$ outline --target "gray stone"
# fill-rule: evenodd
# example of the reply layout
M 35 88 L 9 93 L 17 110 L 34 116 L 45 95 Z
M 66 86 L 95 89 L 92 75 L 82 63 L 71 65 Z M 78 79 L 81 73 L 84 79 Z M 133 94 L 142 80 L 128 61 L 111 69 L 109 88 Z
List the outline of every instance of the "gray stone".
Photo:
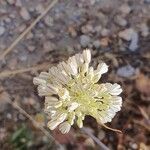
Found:
M 108 36 L 110 32 L 108 29 L 104 28 L 103 30 L 102 28 L 101 35 L 104 36 Z
M 88 24 L 84 26 L 83 25 L 81 29 L 82 33 L 86 34 L 87 33 L 93 32 L 94 30 L 93 31 L 93 26 L 89 24 Z
M 146 25 L 148 24 L 142 23 L 140 27 L 141 31 L 141 35 L 144 37 L 147 37 L 149 34 L 149 27 Z
M 5 30 L 6 29 L 2 26 L 0 26 L 0 36 L 4 34 Z
M 95 27 L 94 30 L 95 32 L 100 33 L 102 29 L 102 27 L 103 26 L 99 25 Z
M 36 11 L 40 14 L 42 14 L 45 9 L 43 6 L 44 5 L 38 4 L 37 8 L 36 6 Z
M 45 41 L 47 42 L 44 42 L 43 46 L 44 50 L 45 53 L 46 51 L 46 53 L 51 51 L 55 49 L 56 48 L 55 44 L 49 41 Z
M 89 36 L 85 35 L 81 35 L 80 38 L 80 42 L 81 46 L 85 47 L 89 45 L 90 41 L 91 40 Z
M 120 7 L 120 11 L 124 14 L 129 14 L 131 11 L 131 7 L 129 5 L 125 4 L 124 4 Z
M 28 48 L 29 51 L 32 52 L 34 51 L 36 47 L 33 45 L 29 45 Z
M 30 18 L 31 18 L 29 13 L 27 9 L 25 7 L 21 7 L 20 13 L 21 17 L 25 20 L 30 20 Z
M 135 32 L 134 29 L 130 28 L 129 28 L 127 29 L 126 29 L 122 31 L 120 31 L 118 35 L 119 35 L 119 37 L 127 41 L 130 41 L 134 32 Z
M 121 67 L 117 70 L 117 74 L 118 76 L 127 78 L 133 76 L 134 75 L 136 71 L 135 68 L 134 69 L 131 65 L 128 65 Z
M 97 40 L 93 42 L 93 44 L 95 48 L 99 48 L 100 46 L 100 42 L 101 41 Z
M 150 3 L 150 0 L 144 0 L 145 3 Z
M 116 24 L 118 24 L 120 26 L 125 27 L 127 25 L 127 21 L 122 17 L 120 16 L 116 16 L 115 20 Z
M 130 50 L 133 51 L 137 50 L 138 46 L 138 44 L 139 38 L 138 33 L 134 32 L 132 35 L 131 41 L 129 47 Z
M 22 4 L 21 0 L 16 0 L 15 6 L 16 4 L 17 7 L 21 7 L 22 5 Z
M 51 26 L 49 27 L 53 26 L 53 18 L 51 16 L 47 15 L 44 19 L 44 23 L 48 26 Z
M 7 0 L 7 2 L 11 5 L 15 4 L 15 0 Z

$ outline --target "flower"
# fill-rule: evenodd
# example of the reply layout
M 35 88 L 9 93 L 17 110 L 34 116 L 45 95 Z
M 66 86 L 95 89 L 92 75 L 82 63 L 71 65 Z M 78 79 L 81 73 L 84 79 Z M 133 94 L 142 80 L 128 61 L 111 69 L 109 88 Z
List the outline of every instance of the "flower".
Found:
M 67 62 L 62 62 L 57 65 L 57 67 L 51 67 L 48 72 L 41 72 L 39 76 L 33 79 L 33 83 L 38 86 L 38 92 L 40 96 L 45 96 L 45 111 L 48 115 L 50 117 L 50 121 L 48 123 L 48 127 L 52 130 L 59 126 L 59 129 L 63 134 L 68 133 L 72 125 L 76 122 L 79 128 L 83 128 L 83 121 L 86 115 L 89 115 L 95 118 L 98 122 L 105 123 L 110 122 L 117 112 L 121 109 L 122 103 L 122 98 L 118 96 L 122 91 L 121 87 L 117 84 L 105 83 L 97 84 L 102 75 L 108 71 L 108 66 L 103 62 L 99 64 L 95 70 L 93 67 L 89 66 L 91 59 L 91 53 L 89 49 L 85 49 L 82 54 L 77 54 L 69 58 Z

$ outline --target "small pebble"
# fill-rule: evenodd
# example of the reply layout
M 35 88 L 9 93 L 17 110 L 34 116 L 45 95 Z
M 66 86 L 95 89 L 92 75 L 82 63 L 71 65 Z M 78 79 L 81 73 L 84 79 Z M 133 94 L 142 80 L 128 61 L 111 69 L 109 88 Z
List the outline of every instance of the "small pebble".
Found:
M 100 41 L 100 45 L 104 47 L 107 47 L 109 43 L 109 38 L 105 37 L 107 38 L 102 38 Z
M 48 15 L 44 18 L 44 23 L 48 26 L 50 27 L 53 26 L 53 22 L 54 22 L 52 17 Z
M 129 5 L 125 4 L 124 4 L 120 7 L 120 11 L 124 14 L 129 14 L 131 11 L 131 7 Z
M 12 119 L 12 114 L 11 113 L 7 113 L 6 117 L 9 119 Z
M 7 0 L 7 2 L 11 5 L 15 4 L 15 0 Z
M 0 36 L 2 36 L 4 34 L 5 30 L 6 29 L 2 26 L 0 26 Z
M 93 42 L 93 44 L 95 48 L 99 48 L 100 46 L 100 42 L 101 41 L 97 40 Z
M 73 26 L 69 26 L 68 29 L 68 31 L 71 36 L 72 37 L 76 37 L 77 35 L 77 33 L 74 27 Z
M 18 53 L 19 59 L 20 60 L 23 62 L 25 62 L 27 60 L 27 56 L 26 52 L 23 51 L 22 53 Z
M 117 75 L 121 77 L 127 78 L 133 76 L 134 75 L 136 71 L 135 68 L 134 68 L 130 65 L 125 65 L 127 66 L 120 67 L 117 71 Z
M 100 33 L 102 29 L 102 27 L 103 26 L 99 25 L 94 28 L 95 32 Z
M 144 0 L 144 2 L 149 4 L 150 2 L 150 0 Z
M 21 17 L 25 20 L 30 20 L 30 18 L 31 18 L 29 13 L 25 7 L 21 7 L 20 13 Z
M 127 25 L 127 21 L 122 17 L 120 16 L 116 16 L 115 20 L 116 24 L 118 24 L 120 26 L 125 27 Z
M 9 58 L 8 67 L 12 70 L 14 70 L 16 68 L 17 64 L 18 63 L 17 58 L 11 58 L 10 60 Z
M 92 138 L 90 138 L 90 137 L 86 139 L 84 143 L 85 146 L 87 146 L 95 148 L 95 144 Z
M 21 24 L 23 25 L 18 26 L 17 30 L 20 32 L 22 32 L 26 29 L 26 25 L 25 24 Z
M 82 33 L 86 34 L 92 32 L 93 32 L 93 26 L 88 24 L 86 25 L 81 27 L 81 29 Z
M 45 9 L 43 6 L 44 5 L 39 4 L 36 8 L 37 13 L 41 14 L 41 12 L 42 14 Z
M 81 35 L 80 38 L 80 42 L 81 46 L 85 47 L 89 45 L 90 41 L 91 40 L 89 36 L 85 35 Z
M 108 29 L 104 28 L 103 30 L 102 28 L 101 35 L 104 36 L 108 36 L 110 32 Z
M 29 45 L 28 48 L 29 51 L 32 52 L 35 50 L 35 46 L 33 45 Z
M 141 35 L 144 37 L 147 37 L 149 34 L 149 27 L 146 25 L 148 24 L 142 23 L 140 27 L 141 31 Z
M 6 23 L 11 23 L 11 18 L 7 17 L 9 18 L 6 18 L 4 19 Z
M 28 33 L 28 35 L 26 37 L 26 39 L 32 39 L 34 36 L 32 32 Z
M 22 3 L 21 0 L 16 0 L 15 6 L 20 7 L 22 7 Z
M 51 51 L 55 49 L 56 45 L 55 47 L 55 44 L 49 41 L 45 41 L 47 42 L 44 42 L 43 46 L 44 50 L 45 53 L 46 51 L 46 53 Z
M 119 35 L 119 37 L 127 41 L 130 41 L 134 32 L 135 32 L 134 29 L 130 28 L 129 28 L 127 29 L 126 29 L 122 31 L 120 31 L 118 35 Z
M 132 142 L 129 143 L 130 147 L 134 150 L 137 150 L 138 149 L 138 145 L 135 143 L 130 143 Z
M 105 137 L 105 132 L 102 130 L 100 130 L 98 134 L 98 138 L 101 140 L 103 140 Z
M 131 42 L 129 46 L 129 48 L 132 52 L 133 51 L 137 50 L 138 46 L 138 44 L 139 38 L 138 33 L 134 32 L 132 35 Z
M 96 0 L 90 0 L 90 4 L 93 5 L 95 4 Z

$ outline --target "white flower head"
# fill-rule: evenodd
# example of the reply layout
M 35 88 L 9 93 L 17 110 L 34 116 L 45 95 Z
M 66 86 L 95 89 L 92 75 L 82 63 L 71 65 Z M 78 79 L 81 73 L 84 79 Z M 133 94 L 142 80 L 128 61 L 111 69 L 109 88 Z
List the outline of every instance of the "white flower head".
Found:
M 103 123 L 110 122 L 117 112 L 121 109 L 122 103 L 122 98 L 118 96 L 122 91 L 121 86 L 117 84 L 106 83 L 100 84 L 97 83 L 103 74 L 108 71 L 108 66 L 104 62 L 100 63 L 96 69 L 90 66 L 91 54 L 90 50 L 86 49 L 82 54 L 77 54 L 74 56 L 69 58 L 68 61 L 59 63 L 58 66 L 50 68 L 48 72 L 41 72 L 39 76 L 33 79 L 33 83 L 38 86 L 38 91 L 40 96 L 45 96 L 45 111 L 51 119 L 48 123 L 48 127 L 52 130 L 59 126 L 59 129 L 63 134 L 68 133 L 72 125 L 76 122 L 79 127 L 82 128 L 84 119 L 87 114 L 93 117 L 99 122 Z

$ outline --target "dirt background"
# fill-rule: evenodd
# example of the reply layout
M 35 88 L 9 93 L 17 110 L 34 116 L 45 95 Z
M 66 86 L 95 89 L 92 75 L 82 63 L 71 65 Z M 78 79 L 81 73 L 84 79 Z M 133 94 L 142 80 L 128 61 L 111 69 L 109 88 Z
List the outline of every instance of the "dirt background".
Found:
M 150 36 L 149 32 L 150 26 L 150 0 L 63 0 L 59 0 L 56 4 L 16 46 L 0 61 L 0 150 L 24 150 L 28 149 L 45 150 L 53 149 L 70 150 L 74 150 L 99 149 L 99 146 L 88 136 L 75 126 L 71 130 L 68 135 L 62 135 L 56 130 L 52 132 L 45 127 L 47 121 L 43 109 L 44 99 L 38 97 L 36 87 L 32 84 L 33 77 L 37 76 L 41 70 L 46 71 L 48 67 L 56 64 L 81 51 L 85 48 L 90 48 L 92 51 L 92 65 L 96 66 L 98 62 L 102 60 L 110 66 L 109 71 L 102 79 L 103 82 L 107 81 L 120 83 L 123 88 L 123 105 L 122 109 L 115 117 L 112 122 L 106 125 L 122 130 L 123 134 L 118 134 L 103 128 L 99 126 L 93 118 L 89 117 L 85 118 L 84 126 L 96 137 L 108 146 L 112 150 L 150 150 Z M 6 50 L 14 41 L 45 9 L 52 0 L 0 0 L 0 58 Z M 47 129 L 49 134 L 53 136 L 58 142 L 57 143 L 50 139 L 19 111 L 15 108 L 11 102 L 14 102 L 22 108 L 36 120 L 36 123 Z

